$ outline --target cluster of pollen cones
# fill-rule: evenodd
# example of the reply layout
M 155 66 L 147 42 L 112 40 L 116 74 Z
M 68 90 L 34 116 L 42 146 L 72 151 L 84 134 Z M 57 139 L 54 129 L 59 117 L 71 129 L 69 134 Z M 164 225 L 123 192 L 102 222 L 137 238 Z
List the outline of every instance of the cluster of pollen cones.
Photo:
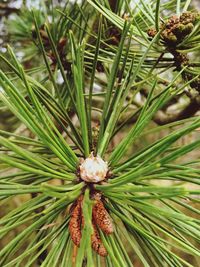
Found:
M 108 235 L 112 233 L 113 233 L 113 227 L 111 219 L 106 209 L 105 208 L 103 203 L 99 194 L 96 194 L 93 198 L 95 199 L 95 203 L 92 210 L 92 217 L 93 233 L 91 237 L 91 243 L 93 250 L 101 256 L 105 257 L 106 255 L 107 257 L 107 251 L 102 242 L 98 231 L 98 227 L 106 234 Z M 72 206 L 71 215 L 69 225 L 69 230 L 71 238 L 74 244 L 79 247 L 80 245 L 82 234 L 82 229 L 84 226 L 84 219 L 82 210 L 83 196 L 84 195 L 81 195 Z

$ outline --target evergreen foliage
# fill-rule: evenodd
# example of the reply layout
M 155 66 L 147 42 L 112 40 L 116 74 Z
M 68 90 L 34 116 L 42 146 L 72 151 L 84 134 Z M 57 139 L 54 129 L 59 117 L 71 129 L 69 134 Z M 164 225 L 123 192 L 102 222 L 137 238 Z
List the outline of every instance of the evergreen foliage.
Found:
M 7 25 L 10 40 L 5 53 L 0 53 L 0 114 L 4 120 L 0 129 L 0 201 L 1 205 L 0 232 L 0 266 L 5 267 L 17 266 L 87 267 L 127 267 L 136 266 L 197 267 L 199 262 L 200 224 L 199 217 L 200 173 L 198 151 L 200 144 L 199 134 L 200 117 L 195 115 L 199 108 L 200 79 L 199 68 L 200 13 L 193 9 L 191 1 L 172 0 L 168 1 L 129 1 L 87 0 L 80 3 L 67 1 L 48 1 L 37 8 L 29 10 L 26 6 L 13 17 L 8 18 Z M 88 183 L 81 179 L 79 166 L 84 159 L 90 157 L 92 152 L 108 163 L 109 170 L 103 182 L 95 183 Z M 77 227 L 77 234 L 74 235 L 72 221 Z

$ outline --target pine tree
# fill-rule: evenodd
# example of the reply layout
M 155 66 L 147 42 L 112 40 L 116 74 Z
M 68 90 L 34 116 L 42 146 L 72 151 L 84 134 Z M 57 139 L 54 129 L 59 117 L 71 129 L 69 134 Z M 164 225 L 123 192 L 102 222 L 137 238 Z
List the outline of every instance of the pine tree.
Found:
M 40 0 L 37 6 L 30 8 L 25 0 L 21 9 L 10 8 L 9 4 L 1 4 L 7 18 L 5 24 L 7 31 L 3 45 L 5 49 L 0 53 L 0 123 L 0 201 L 1 205 L 0 232 L 0 266 L 5 267 L 17 266 L 68 267 L 120 267 L 143 266 L 197 267 L 199 263 L 200 224 L 199 219 L 199 197 L 200 191 L 198 150 L 200 146 L 199 134 L 200 120 L 198 113 L 200 102 L 199 50 L 200 32 L 200 12 L 194 9 L 191 1 L 172 0 L 168 1 L 93 0 L 74 1 L 44 1 Z

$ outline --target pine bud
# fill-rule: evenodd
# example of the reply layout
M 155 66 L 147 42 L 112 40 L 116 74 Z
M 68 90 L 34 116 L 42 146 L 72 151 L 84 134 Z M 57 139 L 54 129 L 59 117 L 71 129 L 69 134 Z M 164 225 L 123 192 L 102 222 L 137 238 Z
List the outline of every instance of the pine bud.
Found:
M 104 180 L 108 171 L 108 164 L 102 158 L 97 155 L 95 158 L 93 154 L 91 154 L 90 157 L 86 158 L 82 163 L 80 166 L 80 175 L 81 179 L 87 182 L 96 183 L 97 183 Z

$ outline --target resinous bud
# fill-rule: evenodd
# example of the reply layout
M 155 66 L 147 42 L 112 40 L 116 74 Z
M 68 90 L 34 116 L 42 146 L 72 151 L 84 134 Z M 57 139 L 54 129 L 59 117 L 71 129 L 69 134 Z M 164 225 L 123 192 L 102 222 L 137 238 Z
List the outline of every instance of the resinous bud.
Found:
M 81 179 L 87 182 L 93 183 L 97 183 L 102 181 L 106 179 L 106 177 L 108 170 L 108 166 L 107 162 L 103 160 L 99 155 L 95 156 L 92 154 L 82 162 L 80 166 L 80 175 Z

